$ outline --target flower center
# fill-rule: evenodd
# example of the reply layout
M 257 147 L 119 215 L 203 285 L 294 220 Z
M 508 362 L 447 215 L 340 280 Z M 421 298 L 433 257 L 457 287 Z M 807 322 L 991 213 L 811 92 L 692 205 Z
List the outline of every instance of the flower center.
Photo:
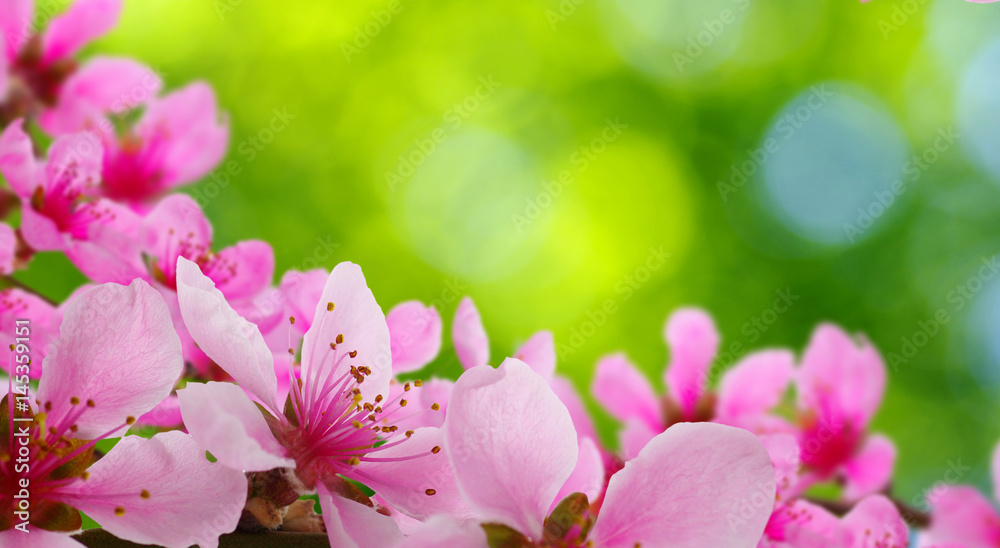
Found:
M 366 475 L 356 467 L 363 462 L 395 462 L 424 457 L 441 452 L 438 445 L 427 451 L 401 456 L 387 456 L 381 453 L 406 442 L 414 431 L 402 431 L 393 423 L 411 418 L 416 414 L 438 411 L 441 407 L 436 403 L 426 409 L 407 408 L 411 397 L 423 384 L 420 380 L 405 383 L 401 392 L 390 400 L 379 394 L 371 401 L 365 401 L 360 387 L 372 372 L 370 367 L 361 364 L 364 357 L 350 347 L 343 334 L 339 334 L 323 351 L 323 357 L 306 370 L 305 378 L 293 379 L 284 414 L 291 426 L 278 432 L 279 437 L 290 451 L 298 466 L 298 472 L 307 485 L 312 486 L 325 477 L 343 475 L 364 482 Z M 335 305 L 328 302 L 327 311 L 332 313 Z M 436 492 L 429 487 L 425 493 L 430 496 Z M 290 376 L 294 374 L 295 367 L 290 367 Z M 344 371 L 338 377 L 334 371 Z
M 168 152 L 166 131 L 157 131 L 152 137 L 144 140 L 128 132 L 120 138 L 118 149 L 106 145 L 102 172 L 104 195 L 114 200 L 123 201 L 141 201 L 154 197 L 163 190 L 165 156 Z
M 10 68 L 9 88 L 6 100 L 0 104 L 0 127 L 18 118 L 38 116 L 44 108 L 56 105 L 62 84 L 77 68 L 76 60 L 71 59 L 59 60 L 48 63 L 43 60 L 41 35 L 34 35 L 24 45 Z
M 134 417 L 128 417 L 126 423 L 92 440 L 84 440 L 73 437 L 78 429 L 77 421 L 88 411 L 96 407 L 93 401 L 72 397 L 69 402 L 72 410 L 54 424 L 47 424 L 47 415 L 53 408 L 52 402 L 38 403 L 40 412 L 33 412 L 26 396 L 9 387 L 7 396 L 0 403 L 0 510 L 0 531 L 14 528 L 20 518 L 39 528 L 52 531 L 74 531 L 81 527 L 80 513 L 61 501 L 60 489 L 87 478 L 87 469 L 92 462 L 95 444 L 135 422 Z

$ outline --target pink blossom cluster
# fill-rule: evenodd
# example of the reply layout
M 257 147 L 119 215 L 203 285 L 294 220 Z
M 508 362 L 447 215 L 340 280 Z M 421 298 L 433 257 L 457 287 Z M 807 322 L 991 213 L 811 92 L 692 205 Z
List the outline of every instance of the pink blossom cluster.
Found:
M 0 172 L 6 182 L 0 194 L 0 275 L 0 328 L 13 344 L 21 322 L 30 324 L 30 363 L 21 362 L 11 343 L 7 393 L 0 403 L 0 547 L 74 547 L 84 512 L 112 534 L 128 541 L 172 547 L 216 547 L 221 534 L 273 530 L 326 532 L 334 547 L 457 547 L 884 548 L 909 546 L 914 527 L 920 547 L 994 547 L 1000 545 L 1000 519 L 992 502 L 970 487 L 935 488 L 925 512 L 903 506 L 890 496 L 896 449 L 890 438 L 869 428 L 885 391 L 886 369 L 874 345 L 833 325 L 819 325 L 802 354 L 782 349 L 760 349 L 721 374 L 714 366 L 721 338 L 710 316 L 697 308 L 674 311 L 663 332 L 671 355 L 660 394 L 625 354 L 610 354 L 598 361 L 590 393 L 622 425 L 614 448 L 603 444 L 576 386 L 558 373 L 553 334 L 539 331 L 504 359 L 491 360 L 489 338 L 472 299 L 464 298 L 455 312 L 450 338 L 465 372 L 457 379 L 406 380 L 439 357 L 444 329 L 439 311 L 414 300 L 383 313 L 359 266 L 344 261 L 330 271 L 287 272 L 275 286 L 273 250 L 267 242 L 248 240 L 223 249 L 213 247 L 211 225 L 194 199 L 173 190 L 202 178 L 224 158 L 229 131 L 210 86 L 200 81 L 169 92 L 155 71 L 130 58 L 79 57 L 79 50 L 114 27 L 122 8 L 121 0 L 78 0 L 42 27 L 29 0 L 0 0 Z M 62 252 L 91 282 L 60 304 L 48 301 L 12 276 L 41 252 Z M 122 438 L 106 455 L 95 451 L 98 441 Z M 315 514 L 309 494 L 316 494 L 322 513 Z

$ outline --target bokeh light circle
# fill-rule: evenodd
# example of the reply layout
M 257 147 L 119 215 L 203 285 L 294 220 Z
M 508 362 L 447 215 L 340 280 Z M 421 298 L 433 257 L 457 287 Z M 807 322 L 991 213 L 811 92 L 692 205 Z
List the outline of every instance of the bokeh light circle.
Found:
M 929 46 L 935 53 L 942 68 L 956 73 L 970 61 L 988 42 L 1000 37 L 1000 10 L 993 9 L 997 6 L 971 6 L 966 2 L 957 2 L 950 0 L 935 0 L 926 15 L 927 32 L 926 40 Z
M 1000 101 L 1000 40 L 996 40 L 986 47 L 970 64 L 963 75 L 957 97 L 957 118 L 964 148 L 973 161 L 1000 181 Z
M 975 276 L 966 281 L 963 288 L 966 293 L 975 295 L 968 312 L 967 331 L 967 353 L 970 370 L 974 378 L 991 393 L 996 393 L 1000 386 L 1000 339 L 997 335 L 1000 331 L 1000 273 L 991 273 L 987 267 L 985 276 Z M 977 296 L 973 293 L 977 288 L 981 291 Z M 953 298 L 964 298 L 961 294 Z
M 410 163 L 414 168 L 412 178 L 399 184 L 404 194 L 404 207 L 397 223 L 400 234 L 409 239 L 418 255 L 437 269 L 457 275 L 469 281 L 495 280 L 511 274 L 531 259 L 538 249 L 544 230 L 522 231 L 514 221 L 515 215 L 523 214 L 533 196 L 534 183 L 540 178 L 534 157 L 509 139 L 483 129 L 468 127 L 448 136 L 424 155 L 416 148 L 407 152 L 415 155 Z
M 679 0 L 607 0 L 604 5 L 602 19 L 613 43 L 625 59 L 641 70 L 659 78 L 670 80 L 689 78 L 713 69 L 731 57 L 737 51 L 743 26 L 747 18 L 750 5 L 749 0 L 705 0 L 698 2 Z
M 777 219 L 804 238 L 827 245 L 848 245 L 868 237 L 888 215 L 894 214 L 905 194 L 904 174 L 907 168 L 908 144 L 896 121 L 878 99 L 860 89 L 831 83 L 813 85 L 788 103 L 774 119 L 755 154 L 736 168 L 749 178 L 760 172 L 763 184 L 761 188 L 765 205 Z

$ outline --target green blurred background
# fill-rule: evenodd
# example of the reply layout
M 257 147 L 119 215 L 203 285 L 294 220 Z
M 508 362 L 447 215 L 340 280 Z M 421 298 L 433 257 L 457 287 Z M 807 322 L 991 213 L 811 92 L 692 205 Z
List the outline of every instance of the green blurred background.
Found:
M 683 304 L 706 307 L 716 318 L 726 345 L 804 347 L 817 322 L 832 321 L 865 334 L 885 353 L 903 354 L 905 343 L 943 308 L 950 321 L 890 375 L 888 393 L 875 425 L 899 443 L 897 493 L 908 502 L 946 474 L 953 463 L 974 467 L 961 481 L 987 484 L 989 455 L 1000 434 L 995 400 L 1000 372 L 1000 283 L 979 280 L 959 299 L 953 291 L 977 277 L 982 259 L 1000 253 L 1000 168 L 988 152 L 1000 150 L 999 5 L 977 5 L 951 0 L 857 2 L 850 0 L 681 0 L 323 1 L 147 0 L 128 2 L 120 27 L 87 52 L 133 56 L 159 69 L 171 89 L 197 78 L 211 82 L 232 122 L 230 160 L 240 173 L 192 186 L 215 225 L 217 248 L 250 237 L 273 242 L 279 272 L 348 260 L 359 263 L 384 309 L 409 298 L 437 304 L 449 329 L 459 293 L 471 295 L 481 310 L 496 363 L 538 329 L 551 329 L 562 346 L 559 370 L 587 392 L 598 356 L 624 349 L 660 388 L 668 356 L 661 333 L 667 313 Z M 66 295 L 81 279 L 59 260 L 41 256 L 24 276 L 55 296 Z M 904 188 L 860 236 L 844 228 L 888 190 L 897 178 Z M 913 175 L 905 165 L 950 127 L 959 137 Z M 455 377 L 460 369 L 447 336 L 439 359 L 424 373 Z M 770 313 L 779 290 L 799 297 L 783 314 Z M 607 442 L 614 444 L 614 424 L 592 404 Z M 628 127 L 601 142 L 609 118 Z M 587 326 L 608 299 L 618 311 Z M 268 132 L 278 110 L 291 118 L 280 131 Z M 741 187 L 733 183 L 733 168 L 755 172 Z M 821 99 L 808 103 L 811 86 L 827 83 Z M 654 249 L 670 255 L 646 272 Z M 804 116 L 789 129 L 782 116 Z M 566 169 L 569 184 L 553 184 Z

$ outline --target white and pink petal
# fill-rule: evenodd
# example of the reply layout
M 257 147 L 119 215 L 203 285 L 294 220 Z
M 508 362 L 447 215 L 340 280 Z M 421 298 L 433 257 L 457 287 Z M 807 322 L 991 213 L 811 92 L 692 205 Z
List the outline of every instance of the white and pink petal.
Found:
M 52 403 L 48 416 L 49 424 L 56 425 L 77 407 L 71 401 L 92 402 L 73 423 L 78 425 L 78 436 L 89 440 L 125 426 L 127 417 L 138 417 L 152 409 L 169 395 L 182 372 L 181 347 L 166 305 L 158 292 L 140 279 L 127 286 L 109 284 L 93 287 L 74 298 L 67 307 L 61 325 L 59 338 L 51 344 L 37 396 L 43 404 Z M 120 382 L 124 377 L 131 380 L 126 383 Z
M 90 467 L 88 479 L 73 483 L 63 490 L 59 498 L 98 521 L 105 530 L 122 539 L 142 544 L 153 544 L 170 548 L 186 548 L 196 543 L 203 548 L 215 548 L 219 535 L 233 531 L 238 523 L 247 496 L 247 481 L 242 471 L 227 468 L 221 464 L 209 462 L 202 448 L 188 435 L 175 431 L 159 434 L 148 440 L 137 436 L 126 436 L 105 456 Z
M 446 448 L 454 466 L 456 480 L 467 501 L 479 514 L 482 520 L 505 524 L 532 538 L 540 539 L 544 520 L 560 489 L 571 475 L 578 460 L 577 437 L 569 414 L 541 376 L 519 360 L 508 358 L 497 369 L 487 366 L 480 366 L 466 371 L 455 384 L 445 422 Z

